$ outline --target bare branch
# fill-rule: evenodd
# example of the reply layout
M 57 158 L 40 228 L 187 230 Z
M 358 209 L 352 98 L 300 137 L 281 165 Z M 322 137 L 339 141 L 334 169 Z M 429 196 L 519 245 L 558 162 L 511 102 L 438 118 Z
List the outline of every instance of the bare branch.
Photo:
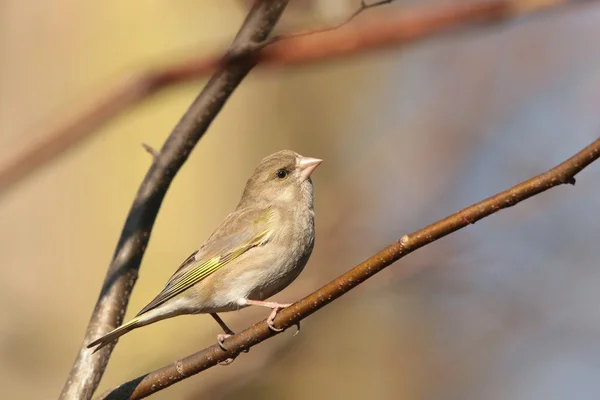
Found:
M 386 0 L 378 1 L 369 4 L 362 0 L 358 9 L 345 19 L 341 22 L 335 25 L 329 27 L 319 28 L 319 29 L 303 31 L 294 33 L 277 36 L 269 40 L 269 44 L 277 41 L 284 40 L 297 37 L 316 34 L 330 31 L 338 29 L 345 25 L 349 23 L 367 9 L 389 4 L 395 0 Z
M 61 394 L 61 399 L 90 399 L 104 372 L 114 345 L 110 345 L 94 354 L 85 346 L 92 340 L 105 334 L 122 323 L 132 289 L 137 279 L 139 267 L 150 236 L 155 219 L 165 195 L 175 175 L 235 89 L 256 63 L 246 59 L 233 64 L 229 64 L 216 72 L 183 116 L 161 149 L 159 155 L 150 168 L 139 189 L 126 221 L 114 255 L 90 321 L 80 350 Z M 251 10 L 231 46 L 230 51 L 236 52 L 241 47 L 255 43 L 259 43 L 267 38 L 287 5 L 288 0 L 257 0 Z
M 416 250 L 499 211 L 509 207 L 561 184 L 574 184 L 576 174 L 600 157 L 600 138 L 566 161 L 548 171 L 466 208 L 439 221 L 403 237 L 326 285 L 299 301 L 279 312 L 274 321 L 279 328 L 286 329 L 294 325 L 362 283 L 388 266 Z M 196 353 L 124 384 L 103 396 L 104 399 L 140 399 L 209 368 L 229 358 L 233 358 L 259 343 L 278 334 L 268 328 L 266 321 L 262 321 L 227 339 L 225 345 L 229 351 L 225 352 L 216 344 Z
M 459 3 L 440 6 L 422 6 L 417 9 L 391 13 L 376 19 L 367 19 L 351 24 L 345 22 L 330 28 L 278 37 L 274 42 L 249 44 L 241 53 L 247 55 L 247 50 L 254 51 L 253 61 L 266 66 L 284 66 L 328 60 L 379 48 L 407 44 L 466 25 L 477 26 L 474 22 L 485 22 L 489 24 L 558 7 L 562 5 L 586 2 L 594 0 L 466 0 Z M 125 80 L 78 112 L 74 114 L 70 122 L 43 135 L 41 140 L 14 157 L 0 171 L 0 195 L 33 171 L 93 133 L 109 119 L 165 87 L 194 79 L 198 79 L 233 61 L 238 62 L 240 57 L 224 57 L 219 54 L 206 58 L 191 60 L 155 71 L 149 71 Z

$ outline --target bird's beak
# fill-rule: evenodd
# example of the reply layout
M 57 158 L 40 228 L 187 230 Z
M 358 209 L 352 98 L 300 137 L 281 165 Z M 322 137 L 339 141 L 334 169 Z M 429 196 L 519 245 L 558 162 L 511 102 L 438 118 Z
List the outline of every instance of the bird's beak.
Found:
M 312 158 L 308 157 L 301 156 L 298 160 L 298 169 L 300 170 L 300 174 L 302 181 L 306 180 L 318 166 L 322 161 L 321 159 Z

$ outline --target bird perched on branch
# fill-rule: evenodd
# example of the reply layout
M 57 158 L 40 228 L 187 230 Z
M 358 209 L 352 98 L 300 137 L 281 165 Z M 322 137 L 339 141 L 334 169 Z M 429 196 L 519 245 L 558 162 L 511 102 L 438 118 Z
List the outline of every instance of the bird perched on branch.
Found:
M 269 307 L 272 311 L 267 320 L 270 330 L 281 331 L 272 324 L 277 312 L 290 305 L 265 300 L 281 291 L 297 278 L 309 259 L 314 243 L 313 185 L 310 176 L 322 160 L 301 156 L 293 151 L 283 150 L 264 158 L 248 180 L 239 203 L 201 247 L 186 259 L 171 277 L 162 291 L 130 321 L 87 345 L 97 351 L 132 330 L 176 315 L 210 313 L 225 332 L 217 337 L 219 345 L 224 349 L 223 340 L 233 333 L 216 313 L 236 310 L 251 305 Z

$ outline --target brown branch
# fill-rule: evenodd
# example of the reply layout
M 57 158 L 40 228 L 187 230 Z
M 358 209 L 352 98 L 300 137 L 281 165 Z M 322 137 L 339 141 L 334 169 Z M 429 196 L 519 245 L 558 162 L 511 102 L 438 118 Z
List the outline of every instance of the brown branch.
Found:
M 424 246 L 442 238 L 481 219 L 561 184 L 575 184 L 575 175 L 591 163 L 600 157 L 600 137 L 574 156 L 548 171 L 466 208 L 448 217 L 403 237 L 326 285 L 280 312 L 275 319 L 275 324 L 279 327 L 285 329 L 289 328 L 346 293 L 396 261 Z M 225 347 L 230 350 L 226 353 L 216 344 L 194 354 L 126 383 L 104 395 L 104 399 L 138 399 L 149 395 L 211 367 L 231 357 L 235 357 L 244 351 L 265 340 L 278 334 L 269 329 L 264 320 L 225 340 Z
M 410 43 L 466 25 L 484 21 L 490 24 L 523 15 L 531 14 L 565 4 L 572 4 L 590 0 L 472 0 L 449 5 L 423 6 L 416 9 L 393 13 L 348 24 L 349 19 L 340 25 L 306 33 L 285 35 L 264 46 L 250 46 L 250 50 L 254 49 L 254 61 L 265 66 L 282 66 L 314 62 L 347 56 L 369 50 Z M 167 86 L 203 77 L 232 60 L 218 54 L 207 58 L 191 60 L 159 70 L 146 72 L 124 81 L 77 113 L 69 123 L 45 134 L 41 140 L 17 155 L 0 170 L 0 195 L 4 192 L 39 167 L 93 133 L 109 119 Z
M 105 348 L 94 354 L 85 346 L 92 340 L 105 334 L 122 323 L 132 289 L 136 281 L 140 264 L 156 217 L 164 197 L 175 175 L 235 89 L 256 63 L 249 59 L 241 59 L 234 64 L 229 64 L 216 72 L 183 116 L 155 158 L 139 189 L 128 216 L 90 321 L 80 350 L 61 394 L 61 399 L 90 399 L 104 372 L 114 345 Z M 236 53 L 239 48 L 261 42 L 267 38 L 287 5 L 288 0 L 257 0 L 251 10 L 231 46 L 230 51 Z

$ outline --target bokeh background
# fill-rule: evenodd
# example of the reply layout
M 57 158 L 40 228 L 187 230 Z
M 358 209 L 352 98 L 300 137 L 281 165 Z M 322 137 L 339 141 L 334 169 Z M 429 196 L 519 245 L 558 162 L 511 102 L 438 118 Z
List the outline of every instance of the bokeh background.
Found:
M 309 66 L 254 71 L 240 86 L 176 178 L 161 209 L 126 317 L 131 317 L 157 293 L 179 263 L 192 252 L 235 205 L 250 171 L 262 157 L 283 147 L 326 160 L 313 176 L 316 190 L 317 240 L 313 257 L 303 275 L 275 299 L 286 302 L 305 295 L 404 234 L 556 165 L 600 135 L 600 6 L 591 2 L 528 18 L 446 34 L 412 45 Z M 512 399 L 539 400 L 600 398 L 600 217 L 600 163 L 580 173 L 576 187 L 559 187 L 493 216 L 416 252 L 305 321 L 300 336 L 289 331 L 256 347 L 227 367 L 214 368 L 153 396 L 158 399 L 332 399 Z M 199 80 L 167 89 L 111 121 L 90 138 L 0 196 L 0 385 L 5 399 L 40 399 L 57 397 L 76 355 L 129 206 L 151 160 L 140 142 L 159 147 L 204 83 Z M 249 2 L 196 0 L 128 2 L 34 1 L 4 0 L 0 2 L 0 165 L 55 126 L 82 100 L 93 97 L 125 75 L 224 49 L 242 22 Z M 220 328 L 207 316 L 174 318 L 130 333 L 119 341 L 97 393 L 212 344 Z M 281 31 L 334 22 L 355 10 L 356 1 L 293 1 L 277 29 Z M 222 316 L 236 331 L 266 316 L 265 310 L 248 309 Z M 421 2 L 415 0 L 371 10 L 369 18 Z

